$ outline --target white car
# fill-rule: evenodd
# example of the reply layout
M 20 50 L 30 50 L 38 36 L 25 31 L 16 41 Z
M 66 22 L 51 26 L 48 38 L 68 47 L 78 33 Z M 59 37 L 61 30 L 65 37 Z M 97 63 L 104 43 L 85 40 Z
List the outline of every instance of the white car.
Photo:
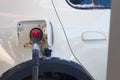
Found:
M 109 34 L 110 20 L 110 15 L 111 11 L 110 7 L 111 5 L 111 1 L 109 0 L 0 0 L 0 76 L 1 74 L 0 80 L 31 80 L 32 72 L 32 52 L 31 43 L 29 43 L 29 32 L 31 28 L 40 27 L 42 26 L 46 28 L 42 28 L 44 34 L 45 40 L 46 41 L 41 43 L 44 45 L 41 51 L 42 51 L 42 55 L 40 55 L 40 76 L 41 80 L 44 78 L 48 80 L 106 80 L 107 63 L 108 49 Z M 46 48 L 47 47 L 43 44 L 46 44 L 48 49 L 53 51 L 48 55 L 44 54 L 44 48 Z

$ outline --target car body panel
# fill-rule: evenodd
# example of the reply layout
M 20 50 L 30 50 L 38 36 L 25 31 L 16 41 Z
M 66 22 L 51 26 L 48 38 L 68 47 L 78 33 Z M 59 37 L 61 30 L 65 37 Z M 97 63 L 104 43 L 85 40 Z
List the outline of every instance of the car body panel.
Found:
M 31 59 L 32 57 L 32 53 L 31 48 L 25 48 L 18 43 L 17 27 L 17 23 L 21 21 L 34 20 L 39 20 L 46 19 L 46 18 L 52 23 L 54 36 L 54 41 L 53 46 L 49 48 L 52 49 L 52 57 L 58 57 L 62 59 L 71 60 L 78 63 L 77 59 L 78 61 L 79 59 L 79 64 L 84 66 L 83 67 L 96 79 L 94 80 L 105 80 L 106 76 L 107 56 L 108 41 L 109 31 L 110 9 L 104 10 L 81 10 L 75 9 L 68 5 L 66 1 L 64 0 L 18 0 L 20 1 L 12 0 L 0 0 L 0 51 L 1 49 L 0 56 L 0 74 L 2 77 L 2 74 L 8 70 L 16 65 L 27 61 Z M 90 31 L 98 33 L 99 33 L 105 36 L 105 40 L 91 41 L 83 41 L 81 36 L 83 32 L 88 32 Z M 58 16 L 56 13 L 57 10 Z
M 22 46 L 18 44 L 17 27 L 18 22 L 22 21 L 33 20 L 38 20 L 47 19 L 51 22 L 54 27 L 53 26 L 54 34 L 54 43 L 52 47 L 50 47 L 52 50 L 52 57 L 58 57 L 62 59 L 71 60 L 75 60 L 71 53 L 71 52 L 67 43 L 66 38 L 63 31 L 59 21 L 58 22 L 58 18 L 56 16 L 54 9 L 52 5 L 51 0 L 20 0 L 18 1 L 14 0 L 8 1 L 10 0 L 0 0 L 0 51 L 0 75 L 1 75 L 8 70 L 13 67 L 17 65 L 18 64 L 25 62 L 29 60 L 31 60 L 32 56 L 32 49 L 30 48 L 25 48 Z
M 107 63 L 108 49 L 109 32 L 110 24 L 110 14 L 111 10 L 109 9 L 91 9 L 86 10 L 76 9 L 72 7 L 68 4 L 67 4 L 65 0 L 53 0 L 54 2 L 55 7 L 58 15 L 61 21 L 65 31 L 70 44 L 72 50 L 74 54 L 81 63 L 95 79 L 96 80 L 106 80 Z M 105 38 L 103 39 L 101 39 L 97 37 L 93 40 L 83 40 L 84 35 L 83 34 L 87 32 L 88 33 L 87 35 L 92 38 L 94 35 L 99 36 L 95 33 L 97 33 L 103 37 Z M 91 31 L 92 33 L 92 34 L 90 33 Z

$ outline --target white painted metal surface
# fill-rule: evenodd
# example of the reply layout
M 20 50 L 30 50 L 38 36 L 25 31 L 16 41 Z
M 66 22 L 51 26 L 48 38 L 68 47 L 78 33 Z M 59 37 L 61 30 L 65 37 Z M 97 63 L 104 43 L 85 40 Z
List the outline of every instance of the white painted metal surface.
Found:
M 50 0 L 20 0 L 18 1 L 14 0 L 8 1 L 10 0 L 0 0 L 0 51 L 0 75 L 12 67 L 16 65 L 31 59 L 32 56 L 31 52 L 32 52 L 30 48 L 23 48 L 23 46 L 17 46 L 17 39 L 18 41 L 17 32 L 17 24 L 19 21 L 32 20 L 39 20 L 47 18 L 48 19 L 52 22 L 54 33 L 54 45 L 50 48 L 53 50 L 52 55 L 52 56 L 59 57 L 65 59 L 73 59 L 73 58 L 68 45 L 64 34 L 61 26 L 57 18 L 54 10 Z
M 105 9 L 83 10 L 75 9 L 71 7 L 66 4 L 65 0 L 53 0 L 58 14 L 60 19 L 62 23 L 68 38 L 71 48 L 73 52 L 77 58 L 81 63 L 92 75 L 95 79 L 96 80 L 106 80 L 107 61 L 108 51 L 108 38 L 109 34 L 110 18 L 110 9 Z M 93 41 L 83 41 L 82 38 L 82 34 L 85 32 L 95 32 L 102 33 L 102 35 L 107 39 L 105 40 L 98 40 L 100 39 Z M 91 37 L 92 39 L 92 36 Z
M 101 10 L 78 10 L 71 7 L 64 1 L 66 0 L 53 0 L 53 2 L 56 8 L 59 17 L 62 23 L 68 38 L 69 44 L 70 42 L 70 47 L 68 43 L 67 42 L 65 34 L 61 24 L 60 23 L 57 16 L 52 3 L 51 0 L 4 0 L 0 0 L 0 51 L 0 75 L 1 75 L 12 67 L 16 65 L 31 59 L 31 49 L 29 48 L 25 48 L 22 46 L 17 45 L 17 39 L 18 41 L 17 32 L 17 24 L 19 21 L 32 20 L 40 20 L 46 18 L 51 21 L 53 27 L 54 37 L 54 43 L 52 47 L 50 48 L 53 50 L 52 55 L 52 57 L 58 57 L 62 59 L 72 60 L 76 62 L 78 61 L 74 58 L 76 57 L 81 63 L 95 79 L 96 80 L 105 80 L 106 78 L 107 55 L 108 41 L 109 28 L 110 14 L 110 10 L 105 10 L 107 9 Z M 106 40 L 94 41 L 83 41 L 81 37 L 82 33 L 86 32 L 87 31 L 96 31 L 102 33 L 106 38 Z M 70 48 L 71 47 L 72 50 L 75 55 L 74 57 L 71 52 Z

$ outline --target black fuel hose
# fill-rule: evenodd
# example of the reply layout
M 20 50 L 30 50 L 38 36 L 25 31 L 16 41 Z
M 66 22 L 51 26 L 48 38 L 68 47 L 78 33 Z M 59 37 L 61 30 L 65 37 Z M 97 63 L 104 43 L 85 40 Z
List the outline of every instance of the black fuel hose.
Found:
M 39 45 L 40 46 L 39 42 L 40 42 L 42 34 L 42 31 L 39 29 L 35 29 L 37 28 L 33 29 L 30 31 L 30 36 L 32 43 L 32 60 L 33 64 L 32 75 L 32 80 L 38 80 L 39 76 L 39 59 L 40 49 Z

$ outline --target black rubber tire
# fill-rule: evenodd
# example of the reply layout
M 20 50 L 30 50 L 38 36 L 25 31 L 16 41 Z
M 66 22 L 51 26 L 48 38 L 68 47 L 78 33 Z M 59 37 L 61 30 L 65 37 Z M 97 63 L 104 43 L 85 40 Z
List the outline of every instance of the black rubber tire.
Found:
M 58 58 L 42 58 L 41 57 L 40 62 L 39 71 L 40 69 L 39 73 L 52 72 L 57 72 L 61 73 L 66 74 L 73 77 L 75 80 L 94 80 L 80 65 L 74 62 L 70 61 L 63 60 Z M 20 64 L 16 66 L 4 73 L 0 79 L 1 80 L 22 80 L 26 78 L 31 76 L 32 74 L 32 61 L 30 61 L 32 60 L 28 61 L 24 63 Z

